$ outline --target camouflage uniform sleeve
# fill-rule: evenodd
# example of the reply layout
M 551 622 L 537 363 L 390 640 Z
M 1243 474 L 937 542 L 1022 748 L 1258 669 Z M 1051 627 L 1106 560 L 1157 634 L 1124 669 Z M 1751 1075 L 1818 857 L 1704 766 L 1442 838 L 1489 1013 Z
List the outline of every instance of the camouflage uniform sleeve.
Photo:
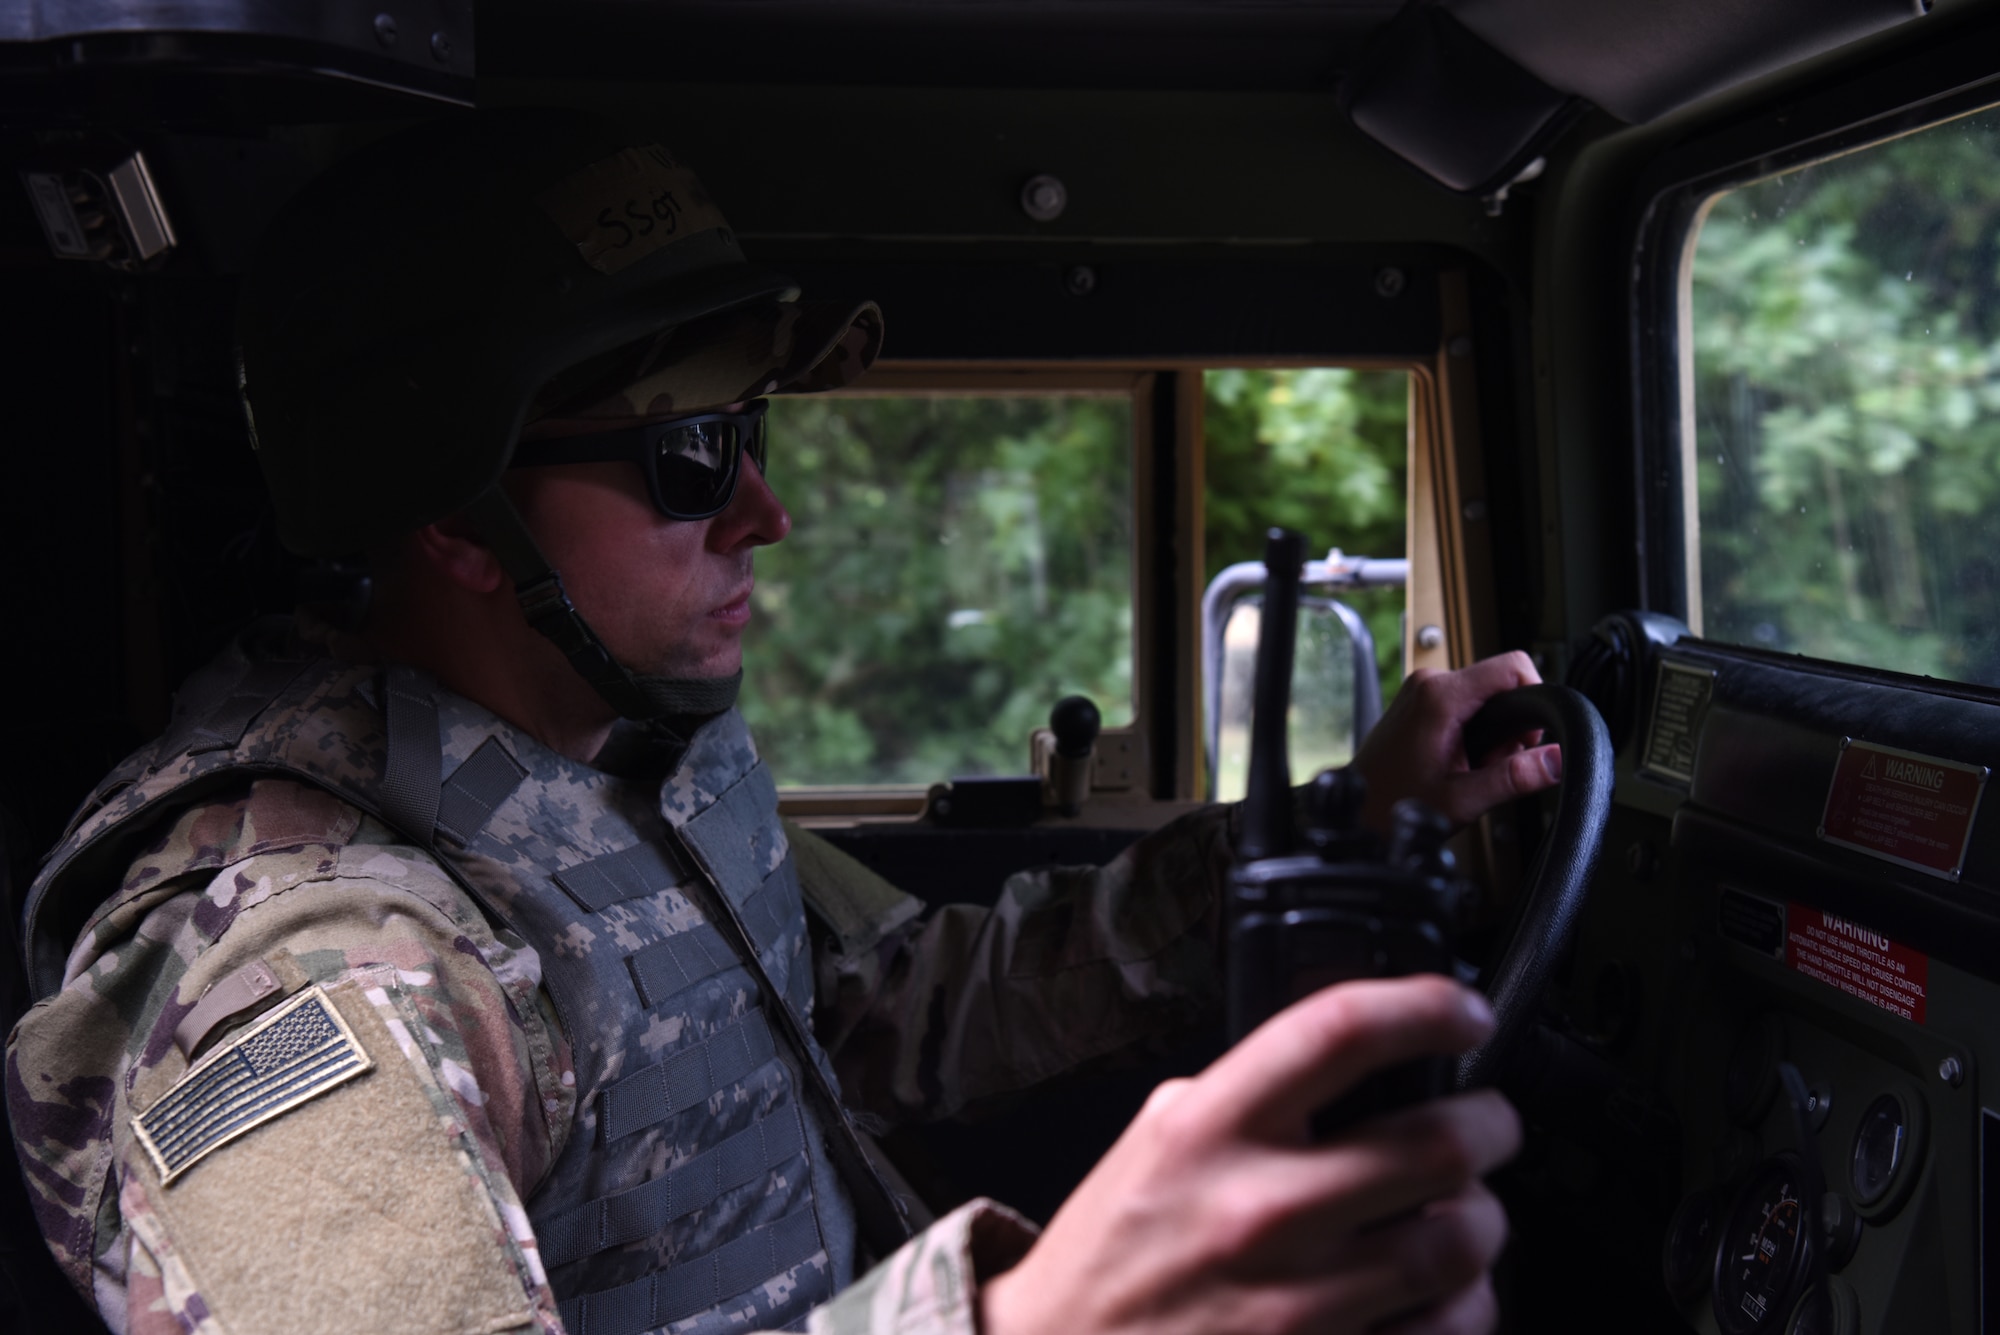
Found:
M 1031 1224 L 1005 1207 L 983 1198 L 966 1204 L 932 1225 L 834 1299 L 811 1314 L 807 1335 L 978 1335 L 977 1294 L 981 1282 L 1012 1267 L 1025 1254 L 1037 1234 Z
M 1183 1031 L 1219 1007 L 1219 888 L 1227 865 L 1233 807 L 1211 807 L 1187 814 L 1148 836 L 1102 867 L 1052 867 L 1010 877 L 993 909 L 949 904 L 882 934 L 869 946 L 831 933 L 817 943 L 817 1028 L 834 1061 L 848 1102 L 896 1123 L 945 1117 L 985 1098 L 1022 1089 L 1096 1059 Z M 799 861 L 802 876 L 835 874 L 843 855 L 827 850 Z M 849 875 L 874 876 L 850 858 Z
M 431 859 L 332 799 L 280 781 L 262 781 L 241 798 L 190 810 L 132 870 L 77 943 L 62 990 L 32 1009 L 8 1040 L 8 1109 L 40 1222 L 58 1259 L 116 1331 L 141 1335 L 312 1329 L 561 1331 L 522 1203 L 557 1151 L 575 1108 L 568 1053 L 542 993 L 535 954 L 491 926 Z M 315 988 L 367 1055 L 368 1070 L 215 1146 L 170 1178 L 164 1161 L 134 1134 L 134 1119 L 156 1108 L 189 1070 L 174 1031 L 209 986 L 258 961 L 283 983 L 266 1005 L 225 1021 L 192 1055 L 199 1064 Z

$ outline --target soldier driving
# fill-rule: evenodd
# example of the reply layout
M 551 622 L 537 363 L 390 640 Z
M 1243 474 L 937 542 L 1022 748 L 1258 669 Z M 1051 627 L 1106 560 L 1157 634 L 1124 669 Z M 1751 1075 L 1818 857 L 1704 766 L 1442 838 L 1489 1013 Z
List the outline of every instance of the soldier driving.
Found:
M 1314 1144 L 1310 1114 L 1373 1069 L 1478 1043 L 1492 1023 L 1479 997 L 1438 977 L 1330 988 L 1268 1023 L 1195 1080 L 1167 1083 L 1042 1233 L 989 1200 L 927 1223 L 882 1168 L 861 1126 L 942 1116 L 1186 1026 L 1217 1005 L 1218 884 L 1232 835 L 1227 807 L 1180 819 L 1098 871 L 1017 875 L 994 909 L 924 907 L 778 816 L 775 787 L 734 707 L 756 548 L 784 538 L 783 441 L 766 439 L 761 397 L 848 385 L 877 357 L 882 313 L 804 303 L 785 277 L 750 265 L 697 179 L 665 151 L 569 114 L 477 113 L 416 129 L 361 154 L 311 186 L 272 227 L 244 295 L 241 364 L 255 440 L 287 545 L 310 555 L 369 554 L 378 592 L 357 634 L 311 616 L 255 628 L 182 690 L 168 733 L 109 775 L 47 864 L 30 900 L 30 965 L 41 1001 L 9 1040 L 8 1108 L 43 1230 L 58 1260 L 116 1331 L 406 1330 L 967 1332 L 1488 1328 L 1504 1216 L 1478 1180 L 1514 1150 L 1514 1114 L 1490 1091 L 1435 1102 Z M 1514 654 L 1447 675 L 1414 675 L 1358 760 L 1377 802 L 1418 795 L 1458 821 L 1555 781 L 1554 748 L 1526 748 L 1470 771 L 1458 733 L 1487 697 L 1537 678 Z

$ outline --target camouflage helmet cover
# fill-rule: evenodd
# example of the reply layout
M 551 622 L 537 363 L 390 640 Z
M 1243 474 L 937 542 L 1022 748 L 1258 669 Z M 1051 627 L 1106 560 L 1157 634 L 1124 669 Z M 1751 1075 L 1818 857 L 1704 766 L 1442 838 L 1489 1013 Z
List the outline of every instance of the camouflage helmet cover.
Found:
M 239 317 L 243 386 L 254 440 L 287 547 L 311 555 L 347 554 L 464 508 L 497 480 L 532 413 L 540 435 L 605 426 L 618 417 L 696 410 L 760 393 L 833 387 L 861 374 L 880 346 L 881 320 L 874 306 L 826 307 L 799 302 L 788 278 L 746 262 L 724 218 L 695 176 L 667 152 L 580 112 L 511 109 L 466 113 L 427 123 L 353 155 L 300 192 L 268 230 L 246 281 Z

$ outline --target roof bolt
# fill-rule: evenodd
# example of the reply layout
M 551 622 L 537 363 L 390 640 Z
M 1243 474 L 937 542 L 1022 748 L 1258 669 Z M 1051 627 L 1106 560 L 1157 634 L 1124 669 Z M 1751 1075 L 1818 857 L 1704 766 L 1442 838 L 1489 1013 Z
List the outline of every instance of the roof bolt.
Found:
M 1945 1056 L 1938 1065 L 1939 1078 L 1953 1088 L 1958 1088 L 1963 1084 L 1964 1072 L 1960 1060 L 1955 1056 Z
M 1443 647 L 1446 638 L 1441 627 L 1432 624 L 1421 627 L 1417 632 L 1416 641 L 1418 648 L 1426 650 L 1433 650 Z
M 1030 219 L 1039 222 L 1051 222 L 1060 217 L 1067 205 L 1067 191 L 1062 181 L 1053 175 L 1038 174 L 1031 177 L 1022 185 L 1019 198 L 1021 208 Z
M 1395 298 L 1404 291 L 1406 284 L 1406 276 L 1400 268 L 1388 267 L 1380 270 L 1375 274 L 1374 289 L 1379 296 L 1386 298 Z
M 1073 297 L 1083 297 L 1093 292 L 1097 284 L 1097 276 L 1093 267 L 1086 265 L 1074 265 L 1066 269 L 1063 276 L 1064 290 Z
M 446 33 L 439 31 L 433 33 L 430 38 L 430 50 L 435 60 L 442 63 L 450 60 L 452 49 L 452 42 Z
M 381 13 L 376 16 L 373 22 L 374 31 L 379 43 L 385 48 L 391 47 L 396 43 L 398 32 L 397 23 L 393 16 L 387 13 Z

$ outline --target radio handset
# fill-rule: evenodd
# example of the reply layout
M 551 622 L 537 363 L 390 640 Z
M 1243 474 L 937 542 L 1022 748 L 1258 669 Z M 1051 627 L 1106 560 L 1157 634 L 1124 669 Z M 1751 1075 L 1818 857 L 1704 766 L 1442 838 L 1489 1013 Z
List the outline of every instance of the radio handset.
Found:
M 1275 528 L 1267 533 L 1266 580 L 1255 666 L 1248 786 L 1229 883 L 1227 1019 L 1232 1044 L 1289 1004 L 1336 982 L 1424 973 L 1454 976 L 1454 935 L 1471 888 L 1455 874 L 1445 819 L 1412 799 L 1396 804 L 1387 839 L 1361 824 L 1366 782 L 1352 768 L 1322 772 L 1296 797 L 1290 785 L 1287 731 L 1304 541 L 1298 533 Z M 1451 1092 L 1454 1060 L 1440 1056 L 1376 1072 L 1314 1119 L 1318 1134 Z M 1295 800 L 1303 807 L 1303 829 L 1294 818 Z

